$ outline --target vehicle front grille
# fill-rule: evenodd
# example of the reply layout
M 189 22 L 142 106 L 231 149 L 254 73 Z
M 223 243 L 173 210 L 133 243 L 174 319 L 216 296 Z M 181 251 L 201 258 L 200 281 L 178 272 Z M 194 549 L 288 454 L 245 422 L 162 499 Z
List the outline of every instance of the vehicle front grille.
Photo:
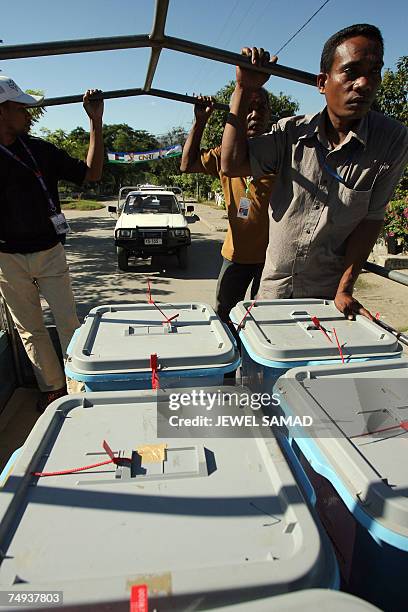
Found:
M 147 238 L 156 239 L 163 239 L 167 237 L 167 230 L 148 229 L 138 230 L 137 229 L 132 231 L 132 237 L 138 237 L 144 239 L 149 239 Z

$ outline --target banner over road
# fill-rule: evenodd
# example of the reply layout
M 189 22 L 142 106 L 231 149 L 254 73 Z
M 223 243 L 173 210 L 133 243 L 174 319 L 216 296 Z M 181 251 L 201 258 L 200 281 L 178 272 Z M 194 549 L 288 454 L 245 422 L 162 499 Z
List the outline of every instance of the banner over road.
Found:
M 180 156 L 182 153 L 182 146 L 178 144 L 147 152 L 108 152 L 108 160 L 110 163 L 129 164 L 141 163 L 145 162 L 154 161 Z

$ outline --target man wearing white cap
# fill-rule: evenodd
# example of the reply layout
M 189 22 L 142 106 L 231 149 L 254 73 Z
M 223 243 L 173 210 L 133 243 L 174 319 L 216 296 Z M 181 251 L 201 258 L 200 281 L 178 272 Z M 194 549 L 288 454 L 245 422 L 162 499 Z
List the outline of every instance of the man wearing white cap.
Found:
M 74 330 L 79 327 L 63 244 L 69 227 L 61 210 L 58 193 L 58 180 L 67 180 L 79 185 L 85 182 L 101 180 L 104 154 L 102 132 L 103 100 L 91 97 L 100 90 L 88 90 L 83 97 L 84 108 L 90 119 L 90 141 L 86 163 L 72 158 L 67 153 L 48 142 L 27 134 L 30 123 L 30 115 L 27 107 L 39 105 L 43 97 L 25 94 L 11 78 L 0 75 L 0 290 L 7 304 L 32 365 L 42 394 L 37 408 L 41 411 L 53 400 L 66 394 L 66 386 L 64 374 L 44 323 L 40 299 L 40 292 L 47 301 L 52 311 L 64 355 Z

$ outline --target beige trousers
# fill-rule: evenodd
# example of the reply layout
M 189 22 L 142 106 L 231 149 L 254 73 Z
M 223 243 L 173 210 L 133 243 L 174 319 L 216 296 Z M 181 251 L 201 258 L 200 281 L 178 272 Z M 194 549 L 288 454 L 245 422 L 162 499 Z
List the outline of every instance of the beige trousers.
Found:
M 46 300 L 52 312 L 64 356 L 73 333 L 79 326 L 64 248 L 60 243 L 51 249 L 30 254 L 12 254 L 0 252 L 0 290 L 7 304 L 28 356 L 32 364 L 40 391 L 50 391 L 62 388 L 65 384 L 65 377 L 44 322 L 40 299 L 40 293 Z

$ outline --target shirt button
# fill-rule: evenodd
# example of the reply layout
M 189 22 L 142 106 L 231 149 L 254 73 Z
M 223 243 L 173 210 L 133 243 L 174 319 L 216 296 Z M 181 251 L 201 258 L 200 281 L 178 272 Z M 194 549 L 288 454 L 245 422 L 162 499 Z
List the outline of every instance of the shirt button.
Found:
M 308 229 L 307 231 L 306 229 L 306 234 L 310 234 L 311 232 L 312 231 Z
M 320 205 L 315 205 L 315 209 L 318 210 L 320 209 Z

